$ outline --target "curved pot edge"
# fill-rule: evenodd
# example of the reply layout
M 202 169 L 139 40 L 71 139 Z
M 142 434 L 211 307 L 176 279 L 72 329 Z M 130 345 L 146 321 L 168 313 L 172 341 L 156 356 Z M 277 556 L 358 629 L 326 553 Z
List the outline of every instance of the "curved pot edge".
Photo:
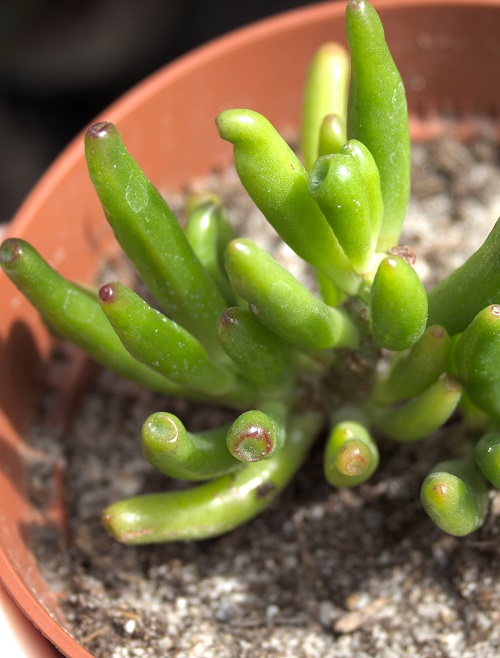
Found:
M 150 76 L 127 93 L 100 115 L 117 122 L 141 101 L 136 100 L 138 92 L 144 97 L 152 97 L 157 93 L 157 89 L 170 79 L 180 76 L 198 65 L 200 61 L 206 58 L 216 58 L 243 38 L 247 41 L 258 40 L 276 28 L 285 29 L 287 24 L 296 25 L 303 20 L 304 15 L 330 15 L 333 6 L 322 4 L 311 7 L 294 10 L 238 30 L 203 46 Z M 28 198 L 20 208 L 6 234 L 22 233 L 46 195 L 51 193 L 80 158 L 82 149 L 81 145 L 82 133 L 80 133 L 62 153 L 37 184 Z M 16 601 L 27 596 L 31 597 L 31 593 L 13 570 L 7 557 L 0 550 L 0 558 L 8 567 L 8 571 L 4 573 L 4 585 Z M 22 607 L 37 627 L 42 626 L 48 617 L 51 638 L 53 628 L 61 630 L 58 624 L 50 618 L 43 607 Z M 437 4 L 432 0 L 382 0 L 374 3 L 377 8 L 403 6 L 420 6 Z M 61 651 L 72 649 L 74 641 L 62 631 L 65 636 L 59 635 L 58 642 Z M 438 4 L 447 5 L 460 4 L 469 5 L 469 0 L 439 0 Z M 498 0 L 480 0 L 476 6 L 498 6 Z M 81 657 L 86 656 L 91 658 L 91 654 L 82 649 Z M 68 645 L 64 639 L 70 640 Z M 340 9 L 337 4 L 335 8 Z

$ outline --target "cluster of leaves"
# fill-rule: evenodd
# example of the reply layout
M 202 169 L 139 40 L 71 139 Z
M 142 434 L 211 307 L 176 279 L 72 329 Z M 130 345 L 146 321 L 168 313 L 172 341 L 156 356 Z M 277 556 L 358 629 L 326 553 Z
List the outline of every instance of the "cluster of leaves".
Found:
M 422 504 L 434 521 L 449 534 L 464 535 L 479 527 L 487 514 L 488 482 L 500 486 L 500 272 L 498 268 L 500 225 L 496 226 L 481 248 L 461 267 L 428 292 L 397 246 L 408 203 L 410 179 L 410 144 L 404 87 L 386 44 L 378 15 L 366 0 L 348 0 L 346 25 L 350 56 L 338 44 L 326 44 L 315 55 L 306 84 L 301 137 L 302 162 L 265 118 L 252 110 L 233 109 L 222 112 L 215 120 L 221 137 L 233 144 L 235 167 L 247 192 L 283 240 L 315 270 L 321 296 L 316 296 L 253 241 L 235 237 L 218 198 L 209 195 L 191 200 L 185 230 L 125 148 L 117 129 L 105 121 L 89 127 L 85 143 L 89 173 L 115 236 L 158 304 L 154 308 L 125 285 L 112 281 L 95 293 L 63 278 L 27 242 L 11 237 L 0 246 L 1 266 L 54 331 L 78 344 L 104 366 L 164 394 L 230 406 L 239 414 L 231 425 L 196 434 L 190 433 L 176 416 L 162 410 L 146 419 L 142 432 L 142 452 L 152 465 L 170 477 L 204 482 L 192 488 L 139 496 L 111 504 L 102 514 L 106 529 L 126 544 L 216 537 L 253 517 L 270 502 L 298 470 L 320 429 L 329 424 L 324 456 L 325 477 L 334 487 L 358 486 L 373 474 L 379 462 L 375 433 L 397 441 L 422 440 L 446 422 L 459 406 L 475 421 L 471 436 L 478 447 L 464 446 L 463 457 L 438 464 L 422 484 Z M 374 377 L 369 391 L 358 382 L 350 386 L 346 355 L 370 354 L 375 362 L 382 354 L 389 355 L 389 368 Z

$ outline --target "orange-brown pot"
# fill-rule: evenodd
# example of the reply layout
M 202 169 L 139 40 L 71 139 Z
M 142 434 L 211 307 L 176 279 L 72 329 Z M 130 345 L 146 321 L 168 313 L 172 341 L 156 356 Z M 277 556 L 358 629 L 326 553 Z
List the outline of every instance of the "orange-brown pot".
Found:
M 192 177 L 200 177 L 230 162 L 231 147 L 218 138 L 213 119 L 219 111 L 232 107 L 247 107 L 263 113 L 283 132 L 297 127 L 301 101 L 301 89 L 309 59 L 317 46 L 327 40 L 344 40 L 344 5 L 336 3 L 317 5 L 272 18 L 218 40 L 166 67 L 132 90 L 102 115 L 117 124 L 129 149 L 161 191 L 179 191 Z M 459 127 L 463 135 L 471 135 L 479 123 L 490 126 L 495 137 L 500 109 L 500 91 L 496 85 L 500 62 L 500 0 L 381 0 L 373 2 L 381 14 L 390 46 L 406 84 L 414 139 L 440 132 L 448 123 Z M 30 547 L 31 530 L 40 523 L 56 523 L 61 517 L 61 492 L 54 488 L 54 499 L 44 511 L 29 502 L 25 460 L 26 449 L 24 441 L 42 383 L 54 343 L 34 312 L 5 277 L 1 275 L 0 360 L 0 578 L 20 608 L 66 657 L 91 658 L 89 653 L 67 634 L 56 596 L 44 582 Z M 91 282 L 99 262 L 111 247 L 110 235 L 87 176 L 81 134 L 52 166 L 22 206 L 8 232 L 31 241 L 52 264 L 68 277 Z M 62 406 L 74 403 L 85 360 L 74 350 L 50 383 Z M 57 654 L 47 642 L 37 653 L 38 658 Z

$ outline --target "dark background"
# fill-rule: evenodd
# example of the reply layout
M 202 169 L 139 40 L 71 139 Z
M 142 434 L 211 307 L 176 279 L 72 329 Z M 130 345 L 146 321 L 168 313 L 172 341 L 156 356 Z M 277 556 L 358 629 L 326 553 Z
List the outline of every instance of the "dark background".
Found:
M 313 3 L 306 0 L 254 0 L 250 2 L 203 0 L 0 0 L 0 222 L 9 219 L 40 175 L 72 137 L 118 96 L 144 77 L 172 59 L 213 38 L 235 28 L 288 9 Z

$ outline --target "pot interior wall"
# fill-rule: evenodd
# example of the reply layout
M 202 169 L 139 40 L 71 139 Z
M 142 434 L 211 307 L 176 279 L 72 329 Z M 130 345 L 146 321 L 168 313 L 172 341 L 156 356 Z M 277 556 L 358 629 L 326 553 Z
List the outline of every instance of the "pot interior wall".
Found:
M 129 149 L 162 191 L 179 191 L 192 177 L 200 177 L 229 163 L 232 149 L 218 138 L 213 119 L 218 112 L 229 107 L 249 107 L 265 114 L 283 132 L 297 127 L 301 100 L 300 91 L 310 57 L 318 45 L 327 40 L 343 40 L 343 7 L 336 3 L 303 9 L 236 33 L 210 45 L 153 76 L 102 115 L 118 124 Z M 500 3 L 416 0 L 396 3 L 389 0 L 377 2 L 389 42 L 407 87 L 414 138 L 440 132 L 450 121 L 466 127 L 465 132 L 471 135 L 477 125 L 488 125 L 496 136 L 500 95 L 495 85 L 500 64 Z M 0 494 L 2 521 L 0 525 L 0 566 L 2 579 L 23 609 L 67 656 L 89 656 L 58 626 L 61 616 L 54 594 L 44 583 L 28 545 L 34 526 L 60 518 L 60 509 L 51 500 L 47 510 L 39 510 L 29 499 L 25 467 L 26 448 L 24 441 L 41 384 L 47 382 L 47 364 L 54 345 L 34 313 L 3 275 L 0 279 L 2 310 L 0 321 Z M 30 240 L 53 265 L 70 278 L 92 282 L 99 260 L 114 248 L 88 180 L 79 136 L 49 171 L 20 210 L 8 233 Z M 51 374 L 50 383 L 61 405 L 72 399 L 85 361 L 72 349 L 55 377 Z M 61 383 L 67 373 L 72 384 Z

